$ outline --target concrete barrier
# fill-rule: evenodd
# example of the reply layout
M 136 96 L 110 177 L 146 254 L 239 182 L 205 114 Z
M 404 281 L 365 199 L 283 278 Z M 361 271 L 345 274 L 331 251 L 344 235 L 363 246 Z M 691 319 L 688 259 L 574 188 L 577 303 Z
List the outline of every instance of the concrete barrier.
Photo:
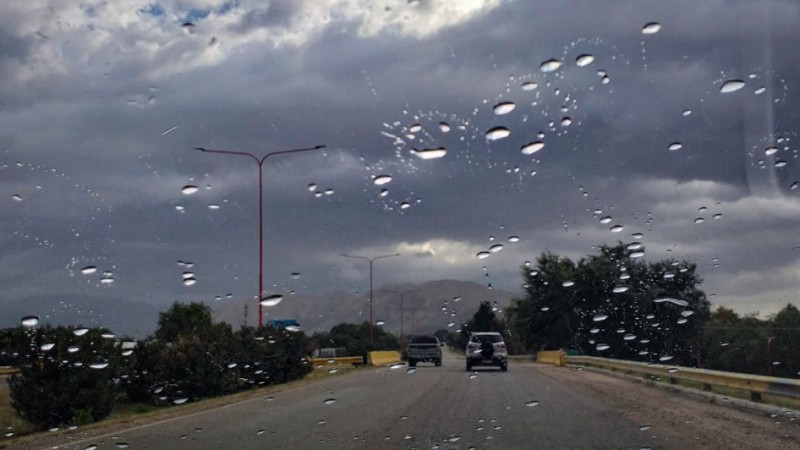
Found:
M 369 352 L 367 358 L 368 364 L 374 366 L 378 366 L 387 365 L 400 362 L 401 358 L 400 353 L 396 351 L 375 351 L 373 352 Z
M 566 356 L 565 351 L 559 350 L 557 351 L 541 351 L 537 353 L 536 358 L 536 362 L 547 364 L 551 364 L 557 366 L 566 366 Z

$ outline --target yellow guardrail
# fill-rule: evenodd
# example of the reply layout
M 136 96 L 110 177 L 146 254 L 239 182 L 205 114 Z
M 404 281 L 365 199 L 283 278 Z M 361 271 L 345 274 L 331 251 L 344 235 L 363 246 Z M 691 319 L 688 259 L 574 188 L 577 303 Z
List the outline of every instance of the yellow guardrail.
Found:
M 363 357 L 359 356 L 351 356 L 347 357 L 343 357 L 321 358 L 311 358 L 310 361 L 314 366 L 326 365 L 341 364 L 351 364 L 355 366 L 363 365 L 364 363 Z
M 20 371 L 19 370 L 19 369 L 15 367 L 9 366 L 0 366 L 0 376 L 6 376 L 14 374 Z
M 762 394 L 795 399 L 800 399 L 800 380 L 703 369 L 628 361 L 605 358 L 584 356 L 566 356 L 566 362 L 570 365 L 575 365 L 600 368 L 631 375 L 643 376 L 649 379 L 667 381 L 671 384 L 676 384 L 680 381 L 690 381 L 701 384 L 703 390 L 711 391 L 715 389 L 724 388 L 749 393 L 751 400 L 760 402 Z
M 543 351 L 537 352 L 536 357 L 536 362 L 547 364 L 551 364 L 557 366 L 562 366 L 566 365 L 566 355 L 564 351 L 559 350 L 557 351 Z
M 367 358 L 369 365 L 376 366 L 387 365 L 400 362 L 401 358 L 400 353 L 396 351 L 374 351 L 368 353 Z

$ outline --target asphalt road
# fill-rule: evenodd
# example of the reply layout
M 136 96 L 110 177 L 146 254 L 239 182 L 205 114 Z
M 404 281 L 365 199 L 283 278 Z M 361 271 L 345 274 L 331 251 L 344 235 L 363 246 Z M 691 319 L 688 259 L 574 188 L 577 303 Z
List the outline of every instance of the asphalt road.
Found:
M 642 424 L 632 422 L 597 398 L 570 390 L 566 385 L 539 373 L 532 364 L 512 364 L 505 374 L 494 368 L 483 368 L 467 373 L 463 359 L 447 353 L 441 368 L 421 363 L 413 374 L 402 368 L 369 368 L 345 376 L 325 378 L 313 384 L 202 413 L 157 423 L 118 433 L 67 443 L 58 448 L 85 449 L 96 444 L 98 449 L 128 448 L 133 449 L 222 449 L 395 448 L 399 449 L 568 448 L 672 448 L 674 443 L 660 442 L 657 437 L 639 430 Z

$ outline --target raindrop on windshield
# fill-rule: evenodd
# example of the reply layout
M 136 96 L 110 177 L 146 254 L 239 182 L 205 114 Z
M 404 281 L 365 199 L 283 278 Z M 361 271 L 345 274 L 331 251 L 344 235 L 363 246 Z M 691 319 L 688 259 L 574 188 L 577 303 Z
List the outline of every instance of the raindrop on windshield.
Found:
M 606 224 L 611 222 L 613 217 L 607 216 L 604 217 L 600 218 L 599 221 L 602 224 Z
M 183 280 L 183 284 L 186 286 L 191 286 L 195 284 L 196 284 L 197 280 L 194 278 L 187 278 Z
M 668 147 L 669 150 L 671 151 L 675 151 L 680 150 L 683 146 L 683 144 L 679 142 L 672 142 Z
M 412 148 L 411 153 L 421 159 L 426 160 L 442 158 L 447 154 L 447 150 L 443 147 L 439 147 L 435 148 L 426 148 L 421 150 L 413 149 Z
M 275 295 L 270 295 L 262 298 L 259 303 L 263 306 L 268 306 L 266 307 L 274 306 L 280 303 L 283 299 L 283 295 L 279 294 L 273 294 Z
M 623 231 L 624 227 L 621 225 L 615 225 L 610 228 L 610 231 L 615 233 Z
M 508 239 L 509 242 L 514 243 L 521 241 L 519 236 L 509 236 Z
M 778 148 L 776 147 L 767 147 L 764 151 L 765 155 L 770 156 L 768 155 L 772 155 L 778 152 Z
M 562 284 L 563 287 L 571 287 L 575 285 L 574 281 L 564 281 Z
M 39 322 L 39 317 L 37 316 L 27 316 L 22 318 L 20 322 L 21 326 L 26 327 L 32 327 L 36 326 Z
M 731 93 L 737 91 L 741 89 L 745 86 L 745 82 L 737 79 L 729 80 L 724 82 L 720 88 L 720 93 Z
M 12 196 L 12 199 L 19 202 L 20 201 L 24 200 L 23 199 L 20 194 L 16 194 Z
M 563 119 L 562 117 L 561 123 L 560 121 L 561 126 L 568 126 L 572 124 L 572 119 L 569 117 L 564 117 Z
M 373 179 L 373 183 L 376 185 L 381 186 L 379 185 L 384 185 L 392 181 L 392 176 L 388 175 L 378 175 Z
M 615 286 L 612 291 L 614 293 L 623 293 L 627 291 L 628 291 L 629 287 L 627 286 Z
M 486 139 L 490 141 L 494 141 L 508 137 L 510 134 L 510 129 L 500 126 L 488 130 L 485 134 Z
M 187 185 L 182 188 L 181 192 L 186 195 L 190 195 L 194 194 L 199 191 L 199 187 L 192 185 Z
M 642 34 L 646 34 L 648 35 L 657 33 L 661 30 L 662 26 L 660 23 L 654 22 L 649 22 L 643 26 L 642 31 L 641 29 Z
M 409 131 L 412 133 L 416 133 L 422 130 L 422 126 L 421 125 L 417 123 L 418 124 L 414 124 L 409 127 Z
M 596 345 L 596 350 L 599 351 L 604 351 L 610 348 L 611 347 L 607 344 L 601 344 L 603 343 Z
M 81 273 L 85 275 L 88 275 L 96 273 L 97 269 L 97 267 L 95 266 L 87 266 L 81 269 Z
M 562 65 L 561 61 L 554 59 L 544 61 L 539 68 L 541 72 L 547 73 L 548 72 L 552 72 L 558 69 Z
M 444 122 L 440 122 L 439 124 L 439 128 L 442 132 L 446 133 L 450 131 L 451 129 L 450 125 L 448 123 Z
M 490 252 L 491 252 L 495 253 L 500 251 L 504 248 L 503 244 L 496 244 L 494 245 L 493 245 L 489 248 Z
M 697 224 L 703 223 L 705 220 L 705 219 L 701 217 L 697 217 L 699 218 L 694 219 L 694 223 Z
M 595 322 L 600 322 L 606 320 L 608 317 L 608 315 L 604 314 L 598 314 L 594 316 L 592 320 Z
M 495 115 L 503 115 L 507 114 L 511 112 L 516 108 L 516 104 L 512 102 L 502 102 L 497 104 L 493 107 L 493 111 Z
M 594 61 L 595 57 L 593 55 L 587 54 L 581 54 L 583 55 L 579 55 L 576 59 L 576 63 L 578 67 L 584 67 L 590 64 Z
M 182 28 L 185 33 L 189 35 L 193 35 L 195 31 L 195 24 L 191 22 L 186 22 L 182 24 Z
M 88 333 L 89 329 L 84 327 L 80 327 L 73 330 L 73 334 L 76 336 L 82 336 Z
M 292 272 L 290 276 L 295 280 L 301 278 L 301 273 L 297 272 Z
M 482 251 L 480 252 L 479 252 L 475 255 L 480 259 L 484 259 L 489 257 L 490 256 L 490 252 L 486 251 Z
M 521 147 L 522 154 L 527 155 L 531 155 L 541 150 L 545 146 L 544 142 L 540 141 L 535 141 L 527 144 Z
M 377 324 L 375 325 L 382 326 L 386 324 L 386 321 L 382 320 L 377 320 L 375 323 Z
M 335 403 L 336 401 L 336 399 L 334 398 L 329 398 L 327 399 L 326 399 L 322 402 L 326 405 L 329 405 Z
M 521 85 L 523 91 L 530 91 L 534 90 L 538 88 L 538 83 L 530 81 L 526 82 Z

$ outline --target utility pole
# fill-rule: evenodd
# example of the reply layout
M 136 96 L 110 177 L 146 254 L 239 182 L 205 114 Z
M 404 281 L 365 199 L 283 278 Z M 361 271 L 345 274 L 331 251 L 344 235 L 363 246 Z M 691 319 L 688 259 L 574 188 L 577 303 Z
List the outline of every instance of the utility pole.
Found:
M 383 258 L 395 257 L 400 256 L 400 252 L 395 254 L 382 255 L 371 257 L 341 254 L 343 257 L 348 258 L 368 260 L 369 264 L 369 282 L 370 286 L 369 293 L 370 315 L 369 319 L 370 331 L 369 343 L 371 347 L 373 343 L 373 261 Z
M 404 346 L 404 295 L 408 293 L 415 292 L 419 291 L 419 289 L 413 289 L 400 291 L 383 289 L 385 292 L 394 293 L 400 295 L 400 344 L 402 349 Z

